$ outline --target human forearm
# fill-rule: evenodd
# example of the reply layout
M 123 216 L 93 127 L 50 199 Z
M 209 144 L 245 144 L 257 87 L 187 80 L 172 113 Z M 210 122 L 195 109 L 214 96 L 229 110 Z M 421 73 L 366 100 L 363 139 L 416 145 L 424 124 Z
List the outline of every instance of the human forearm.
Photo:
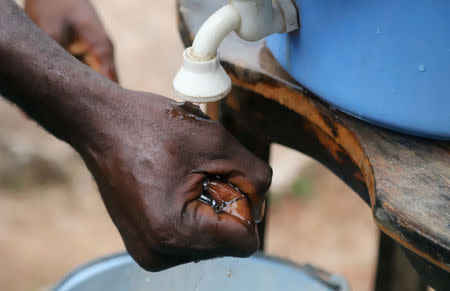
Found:
M 3 96 L 19 106 L 48 130 L 60 138 L 74 144 L 85 135 L 91 134 L 89 130 L 95 122 L 96 116 L 109 108 L 117 106 L 117 100 L 114 100 L 121 90 L 119 86 L 103 77 L 78 61 L 42 32 L 24 13 L 16 4 L 9 0 L 0 0 L 0 92 Z
M 133 258 L 144 268 L 155 271 L 191 261 L 226 255 L 248 256 L 258 249 L 258 234 L 256 222 L 260 220 L 266 193 L 271 181 L 271 168 L 247 150 L 219 124 L 209 119 L 199 108 L 191 104 L 175 103 L 167 98 L 147 93 L 125 90 L 77 61 L 44 34 L 10 0 L 0 0 L 0 93 L 21 107 L 33 118 L 58 137 L 68 142 L 79 151 L 96 181 L 107 209 L 121 234 L 127 249 Z M 225 182 L 225 187 L 216 190 L 234 199 L 240 198 L 237 211 L 244 214 L 241 218 L 211 207 L 197 200 L 205 189 L 215 190 L 209 178 L 218 176 Z M 237 189 L 236 197 L 226 193 Z

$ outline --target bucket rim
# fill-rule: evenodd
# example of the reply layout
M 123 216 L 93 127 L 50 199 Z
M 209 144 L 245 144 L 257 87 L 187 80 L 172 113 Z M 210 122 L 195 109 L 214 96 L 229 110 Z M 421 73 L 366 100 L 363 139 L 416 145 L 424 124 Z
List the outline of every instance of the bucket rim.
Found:
M 351 291 L 348 281 L 345 278 L 339 275 L 330 273 L 314 266 L 309 264 L 300 264 L 283 258 L 267 255 L 260 251 L 259 251 L 248 258 L 251 259 L 261 260 L 278 264 L 293 268 L 305 274 L 335 290 L 342 291 Z M 78 266 L 63 277 L 51 290 L 54 291 L 58 291 L 81 273 L 96 265 L 119 259 L 123 259 L 118 264 L 129 262 L 134 262 L 133 258 L 125 251 L 123 252 L 119 252 L 97 258 L 89 261 Z M 214 259 L 227 258 L 234 258 L 232 257 L 220 257 Z M 246 259 L 244 258 L 236 258 L 239 259 Z

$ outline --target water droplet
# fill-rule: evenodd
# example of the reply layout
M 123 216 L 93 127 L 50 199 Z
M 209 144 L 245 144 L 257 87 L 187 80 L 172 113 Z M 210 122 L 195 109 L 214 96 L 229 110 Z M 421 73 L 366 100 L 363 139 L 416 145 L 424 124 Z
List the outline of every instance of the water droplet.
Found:
M 419 70 L 417 71 L 424 72 L 425 70 L 425 65 L 423 64 L 419 64 L 417 68 Z
M 230 278 L 232 277 L 232 272 L 233 271 L 229 270 L 227 272 L 227 277 Z

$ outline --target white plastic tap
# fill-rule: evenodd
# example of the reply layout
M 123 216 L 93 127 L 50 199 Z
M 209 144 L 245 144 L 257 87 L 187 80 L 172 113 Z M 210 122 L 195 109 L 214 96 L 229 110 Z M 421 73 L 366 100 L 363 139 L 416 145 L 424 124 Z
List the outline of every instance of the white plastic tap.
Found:
M 173 81 L 173 86 L 178 97 L 190 102 L 213 102 L 223 98 L 231 91 L 231 80 L 221 65 L 218 53 L 218 48 L 227 35 L 234 31 L 243 39 L 249 41 L 256 41 L 274 33 L 285 33 L 299 29 L 299 21 L 297 9 L 292 0 L 230 0 L 228 5 L 222 8 L 212 15 L 201 27 L 194 40 L 193 45 L 185 50 L 183 56 L 183 64 Z

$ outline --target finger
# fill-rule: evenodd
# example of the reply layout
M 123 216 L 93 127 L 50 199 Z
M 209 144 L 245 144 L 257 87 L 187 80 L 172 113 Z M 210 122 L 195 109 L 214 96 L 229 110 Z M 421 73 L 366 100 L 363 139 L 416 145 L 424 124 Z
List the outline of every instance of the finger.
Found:
M 212 199 L 212 201 L 207 203 L 213 206 L 216 213 L 227 213 L 236 217 L 249 226 L 254 224 L 254 220 L 252 210 L 248 198 L 232 185 L 226 181 L 214 179 L 208 179 L 205 183 L 205 189 L 204 191 L 206 196 L 205 200 Z
M 158 272 L 176 266 L 194 261 L 196 261 L 191 257 L 184 257 L 180 255 L 169 255 L 161 254 L 157 252 L 149 250 L 144 257 L 141 256 L 133 257 L 138 264 L 144 269 L 151 272 Z
M 88 45 L 88 53 L 86 54 L 85 61 L 86 64 L 92 67 L 98 72 L 115 82 L 118 82 L 118 75 L 115 62 L 113 45 L 110 39 L 106 35 L 103 37 L 98 37 L 96 41 L 87 38 L 85 40 Z
M 268 164 L 248 152 L 244 154 L 237 154 L 227 159 L 214 160 L 204 164 L 203 169 L 205 172 L 211 175 L 217 175 L 226 179 L 248 197 L 256 222 L 258 222 L 263 218 L 265 205 L 266 193 L 271 183 L 272 175 L 272 170 Z
M 77 40 L 71 43 L 68 50 L 71 54 L 78 58 L 84 63 L 89 66 L 96 71 L 113 81 L 118 83 L 118 78 L 114 60 L 114 55 L 112 45 L 109 40 L 105 40 L 106 43 L 89 43 L 88 40 L 84 39 L 77 38 Z
M 71 37 L 67 24 L 59 17 L 51 18 L 44 18 L 37 16 L 33 16 L 35 17 L 29 16 L 39 27 L 43 32 L 55 41 L 62 47 L 66 47 Z
M 201 260 L 205 260 L 214 258 L 217 256 L 210 255 L 194 256 L 190 255 L 186 256 L 180 255 L 173 255 L 161 253 L 154 251 L 148 251 L 145 256 L 133 256 L 129 249 L 128 251 L 135 261 L 144 269 L 150 272 L 157 272 L 165 270 L 173 267 L 192 262 L 197 262 Z
M 186 257 L 179 255 L 173 255 L 161 254 L 154 250 L 149 247 L 141 237 L 124 237 L 124 241 L 126 248 L 128 252 L 138 264 L 144 269 L 151 272 L 156 272 L 164 270 L 174 266 L 180 265 L 186 263 L 193 261 L 193 258 Z
M 103 52 L 103 49 L 94 48 L 84 57 L 84 62 L 98 72 L 115 82 L 118 82 L 118 77 L 116 67 L 114 61 L 114 57 L 112 52 Z
M 223 128 L 216 128 L 214 136 L 218 137 L 215 145 L 220 149 L 222 154 L 218 156 L 205 155 L 201 168 L 205 173 L 218 175 L 226 179 L 241 190 L 249 199 L 257 222 L 261 221 L 264 213 L 266 193 L 271 183 L 272 177 L 272 168 L 265 162 L 257 157 L 243 146 L 228 132 Z
M 76 42 L 82 43 L 86 48 L 86 52 L 83 61 L 97 71 L 113 81 L 118 82 L 117 72 L 114 59 L 114 50 L 112 42 L 108 36 L 102 23 L 94 8 L 92 7 L 84 14 L 75 16 L 72 20 L 73 24 L 74 33 L 76 37 Z
M 188 229 L 185 241 L 185 245 L 190 254 L 199 258 L 218 256 L 230 256 L 245 257 L 251 255 L 258 249 L 259 243 L 258 232 L 255 224 L 241 220 L 229 214 L 217 214 L 211 206 L 197 201 L 193 201 L 187 205 L 183 214 L 183 226 Z
M 114 49 L 113 45 L 111 41 L 104 32 L 98 32 L 98 36 L 94 39 L 91 34 L 88 38 L 81 35 L 86 43 L 88 50 L 85 56 L 84 60 L 86 64 L 94 68 L 98 72 L 115 82 L 118 82 L 118 76 L 115 63 L 114 54 Z
M 205 252 L 201 253 L 193 253 L 186 249 L 182 251 L 176 251 L 176 249 L 161 250 L 157 250 L 151 247 L 152 244 L 147 241 L 142 235 L 132 231 L 131 232 L 130 228 L 118 227 L 122 237 L 126 248 L 128 252 L 138 264 L 144 269 L 151 272 L 158 272 L 172 267 L 190 262 L 213 258 L 216 256 Z

